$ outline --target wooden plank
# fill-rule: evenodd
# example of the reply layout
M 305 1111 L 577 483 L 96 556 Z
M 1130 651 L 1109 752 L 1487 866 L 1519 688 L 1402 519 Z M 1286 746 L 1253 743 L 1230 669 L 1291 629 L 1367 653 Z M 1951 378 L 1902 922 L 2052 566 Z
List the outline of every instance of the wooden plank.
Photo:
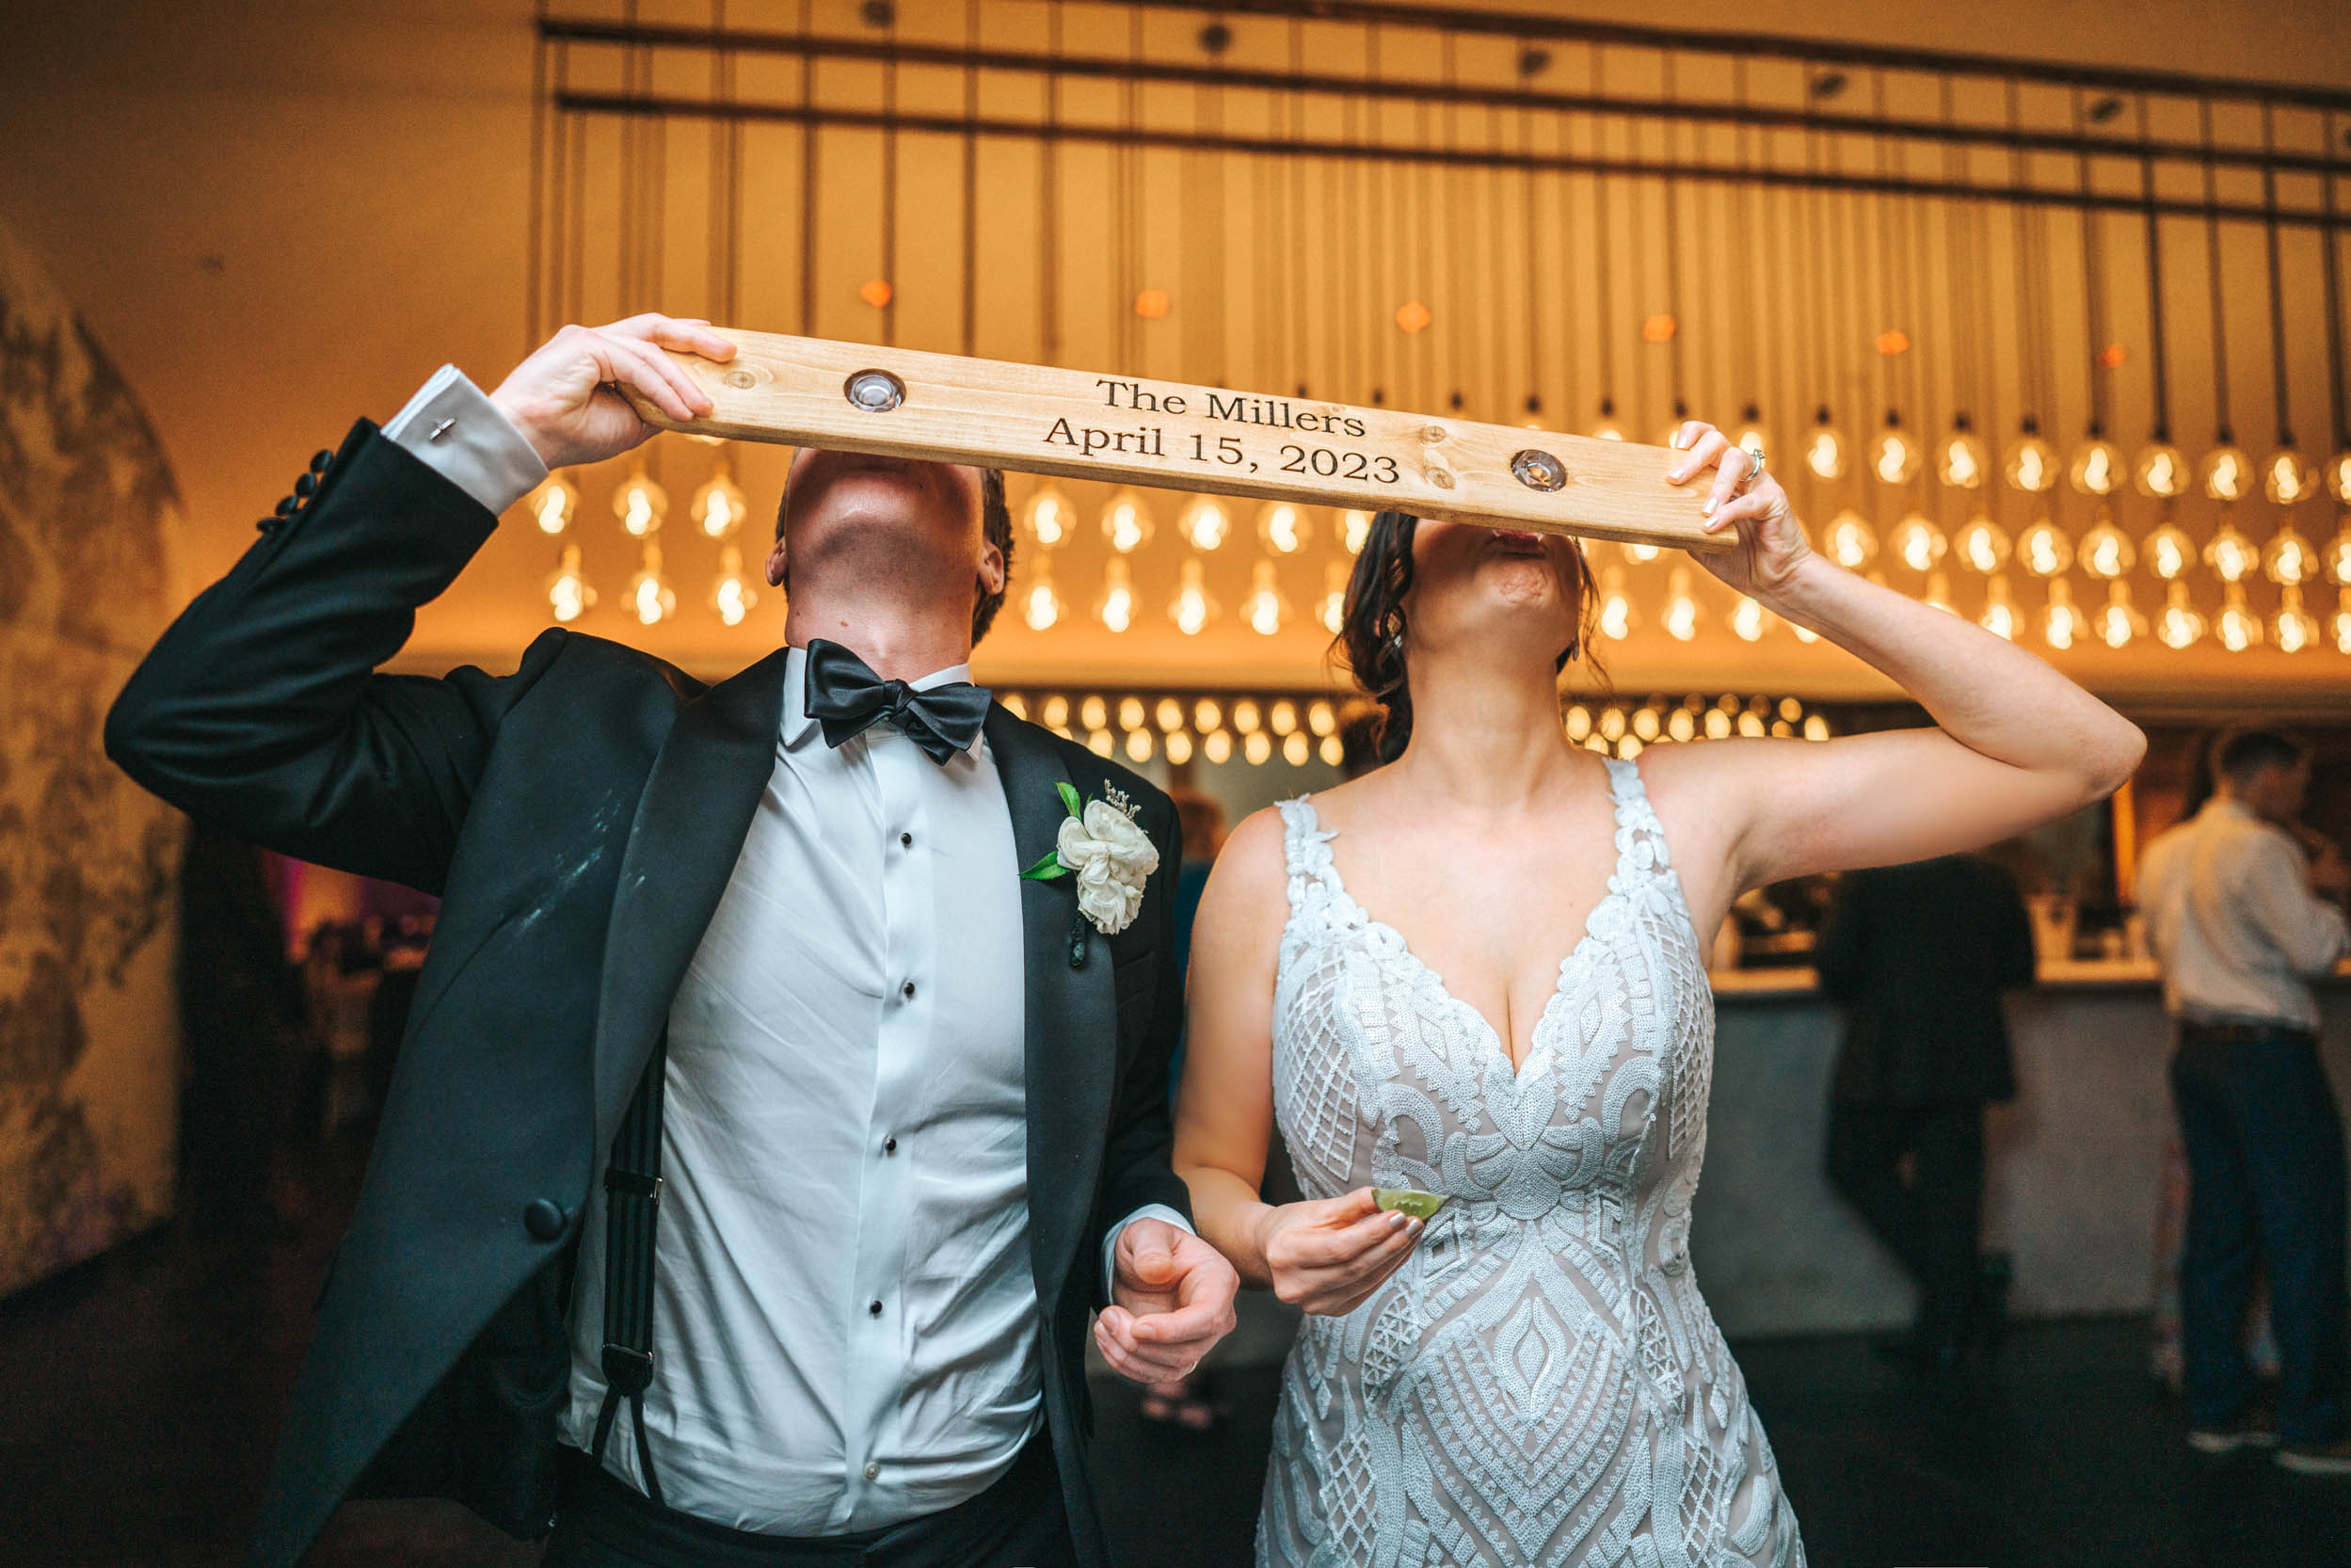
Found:
M 1670 487 L 1663 478 L 1677 455 L 1670 449 L 1375 408 L 722 328 L 739 353 L 728 365 L 675 353 L 715 405 L 708 418 L 679 424 L 632 392 L 631 400 L 650 424 L 690 433 L 999 467 L 1020 472 L 1363 510 L 1397 509 L 1426 517 L 1704 551 L 1728 550 L 1734 540 L 1703 532 L 1703 486 Z

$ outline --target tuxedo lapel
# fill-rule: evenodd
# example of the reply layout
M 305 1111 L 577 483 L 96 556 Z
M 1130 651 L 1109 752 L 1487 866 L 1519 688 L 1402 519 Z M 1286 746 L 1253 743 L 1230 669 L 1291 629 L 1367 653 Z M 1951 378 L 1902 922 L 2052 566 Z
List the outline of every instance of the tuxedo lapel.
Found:
M 1025 1089 L 1028 1111 L 1027 1158 L 1033 1273 L 1042 1301 L 1055 1301 L 1086 1225 L 1099 1167 L 1114 1080 L 1116 1013 L 1111 964 L 1104 940 L 1077 912 L 1075 887 L 1066 879 L 1020 882 L 1025 959 Z M 1029 866 L 1055 848 L 1060 824 L 1068 815 L 1055 786 L 1073 781 L 1050 735 L 1015 718 L 1000 706 L 991 708 L 984 730 L 1006 794 L 1020 866 Z M 1083 966 L 1073 966 L 1073 952 L 1084 954 Z
M 782 648 L 701 695 L 681 709 L 653 765 L 632 823 L 606 937 L 596 1035 L 596 1158 L 600 1164 L 679 985 L 735 867 L 760 800 L 773 773 L 783 703 L 787 649 Z

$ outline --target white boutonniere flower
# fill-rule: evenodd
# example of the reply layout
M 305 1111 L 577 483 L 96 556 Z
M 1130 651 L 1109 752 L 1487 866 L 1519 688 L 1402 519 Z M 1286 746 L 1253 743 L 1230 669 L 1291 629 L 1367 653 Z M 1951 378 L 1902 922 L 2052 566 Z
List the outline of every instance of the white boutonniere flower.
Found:
M 1104 798 L 1082 803 L 1077 790 L 1064 780 L 1056 786 L 1069 815 L 1060 824 L 1056 848 L 1020 873 L 1024 878 L 1046 881 L 1075 875 L 1080 913 L 1106 936 L 1124 931 L 1139 914 L 1145 881 L 1159 867 L 1159 852 L 1133 819 L 1135 807 L 1119 790 L 1107 790 Z

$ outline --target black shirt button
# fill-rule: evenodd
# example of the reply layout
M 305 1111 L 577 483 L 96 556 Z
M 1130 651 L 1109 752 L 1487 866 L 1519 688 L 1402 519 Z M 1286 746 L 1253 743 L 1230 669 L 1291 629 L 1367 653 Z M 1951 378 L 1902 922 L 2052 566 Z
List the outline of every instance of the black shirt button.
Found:
M 916 994 L 916 984 L 910 980 L 902 984 L 902 995 L 905 1000 L 912 1000 Z
M 551 1241 L 562 1237 L 567 1227 L 567 1216 L 563 1208 L 551 1199 L 541 1198 L 531 1201 L 523 1212 L 523 1223 L 531 1237 L 543 1241 Z
M 910 832 L 901 832 L 900 839 L 902 848 L 911 848 L 913 841 L 913 837 Z
M 898 1144 L 894 1137 L 886 1138 L 883 1145 L 886 1156 L 894 1156 Z
M 292 515 L 298 507 L 299 504 L 296 497 L 293 495 L 281 497 L 275 509 L 276 515 L 282 518 Z
M 869 1312 L 871 1316 L 878 1318 L 883 1313 L 883 1303 L 878 1300 L 869 1302 Z
M 311 472 L 323 475 L 332 462 L 334 455 L 330 449 L 321 449 L 313 455 L 309 463 Z
M 318 487 L 316 478 L 312 473 L 305 472 L 297 477 L 294 485 L 295 494 L 307 500 Z

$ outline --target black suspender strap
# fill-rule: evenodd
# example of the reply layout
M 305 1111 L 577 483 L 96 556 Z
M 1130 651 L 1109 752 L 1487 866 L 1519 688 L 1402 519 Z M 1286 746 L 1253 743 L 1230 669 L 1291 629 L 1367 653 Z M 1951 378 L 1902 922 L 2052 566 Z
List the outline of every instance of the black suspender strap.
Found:
M 655 1369 L 651 1337 L 665 1056 L 665 1033 L 654 1046 L 639 1084 L 617 1130 L 605 1174 L 606 1219 L 603 1297 L 604 1341 L 600 1359 L 607 1388 L 598 1417 L 591 1452 L 596 1462 L 601 1462 L 621 1400 L 630 1404 L 639 1465 L 647 1493 L 656 1505 L 664 1504 L 645 1425 L 644 1398 Z

